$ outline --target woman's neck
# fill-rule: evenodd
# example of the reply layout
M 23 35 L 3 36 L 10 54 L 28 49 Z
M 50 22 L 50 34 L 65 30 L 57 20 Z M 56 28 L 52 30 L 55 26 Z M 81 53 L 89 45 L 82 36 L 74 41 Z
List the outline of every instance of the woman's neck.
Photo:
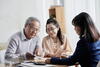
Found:
M 52 39 L 54 43 L 57 43 L 57 37 L 53 37 Z

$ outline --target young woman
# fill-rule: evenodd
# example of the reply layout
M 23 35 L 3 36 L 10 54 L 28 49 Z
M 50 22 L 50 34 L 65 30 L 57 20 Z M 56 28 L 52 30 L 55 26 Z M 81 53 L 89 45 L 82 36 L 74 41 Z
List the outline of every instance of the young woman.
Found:
M 58 64 L 73 65 L 77 62 L 80 62 L 78 63 L 82 66 L 80 67 L 96 67 L 96 66 L 98 62 L 99 60 L 100 62 L 100 42 L 99 38 L 100 40 L 100 35 L 95 26 L 91 18 L 87 13 L 83 12 L 82 12 L 73 19 L 72 24 L 74 25 L 76 33 L 79 35 L 80 39 L 77 44 L 76 50 L 75 51 L 73 55 L 68 58 L 61 59 L 59 58 L 54 58 L 48 59 L 47 58 L 46 63 Z
M 62 57 L 67 56 L 70 52 L 71 54 L 71 48 L 70 48 L 67 40 L 65 35 L 62 34 L 60 27 L 58 23 L 55 19 L 51 18 L 47 20 L 46 27 L 46 31 L 48 35 L 47 36 L 43 38 L 42 46 L 43 46 L 44 57 Z

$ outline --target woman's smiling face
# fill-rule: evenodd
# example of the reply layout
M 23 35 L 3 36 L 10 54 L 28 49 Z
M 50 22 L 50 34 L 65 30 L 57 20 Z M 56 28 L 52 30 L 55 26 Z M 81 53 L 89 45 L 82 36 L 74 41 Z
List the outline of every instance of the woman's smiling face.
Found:
M 57 28 L 54 24 L 50 23 L 51 24 L 47 24 L 46 29 L 49 36 L 53 38 L 56 37 L 58 32 L 59 28 Z

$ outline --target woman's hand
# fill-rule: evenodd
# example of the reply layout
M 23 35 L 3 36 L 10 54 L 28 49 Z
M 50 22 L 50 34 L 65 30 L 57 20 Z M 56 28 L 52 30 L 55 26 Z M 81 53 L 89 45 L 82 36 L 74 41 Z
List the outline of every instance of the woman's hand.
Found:
M 58 49 L 56 53 L 54 54 L 49 53 L 44 56 L 45 57 L 59 57 L 60 58 L 63 51 L 62 49 Z
M 56 53 L 55 52 L 55 57 L 61 57 L 61 53 L 62 54 L 64 50 L 62 49 L 58 49 Z
M 47 54 L 43 57 L 55 57 L 55 55 L 53 54 L 49 54 L 51 53 Z
M 50 64 L 50 60 L 52 59 L 46 59 L 45 62 L 46 64 Z

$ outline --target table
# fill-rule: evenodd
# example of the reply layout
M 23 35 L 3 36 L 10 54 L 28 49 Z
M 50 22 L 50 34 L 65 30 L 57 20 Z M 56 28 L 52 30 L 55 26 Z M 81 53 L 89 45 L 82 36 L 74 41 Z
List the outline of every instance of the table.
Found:
M 50 64 L 42 65 L 38 65 L 34 64 L 34 60 L 26 60 L 18 59 L 20 60 L 17 59 L 15 60 L 19 62 L 17 64 L 13 63 L 14 61 L 15 63 L 14 59 L 13 62 L 10 61 L 6 61 L 6 63 L 4 63 L 0 64 L 0 67 L 19 67 L 17 66 L 24 67 L 79 67 L 76 65 L 72 66 L 62 65 L 56 65 Z M 26 62 L 30 62 L 30 64 L 28 63 Z M 39 58 L 39 60 L 40 60 L 40 59 Z
M 12 63 L 16 61 L 13 60 L 13 62 L 11 61 L 6 60 L 5 63 L 1 63 L 0 66 L 1 67 L 20 67 L 18 66 L 25 67 L 67 67 L 67 65 L 55 65 L 51 64 L 39 65 L 34 64 L 34 60 L 23 60 L 23 62 L 20 58 L 20 62 L 18 59 L 15 60 L 19 62 L 17 63 Z
M 65 65 L 48 65 L 50 64 L 44 65 L 34 65 L 34 64 L 31 66 L 26 66 L 28 65 L 24 66 L 22 67 L 68 67 Z M 12 65 L 0 64 L 0 67 L 17 67 L 19 65 Z

